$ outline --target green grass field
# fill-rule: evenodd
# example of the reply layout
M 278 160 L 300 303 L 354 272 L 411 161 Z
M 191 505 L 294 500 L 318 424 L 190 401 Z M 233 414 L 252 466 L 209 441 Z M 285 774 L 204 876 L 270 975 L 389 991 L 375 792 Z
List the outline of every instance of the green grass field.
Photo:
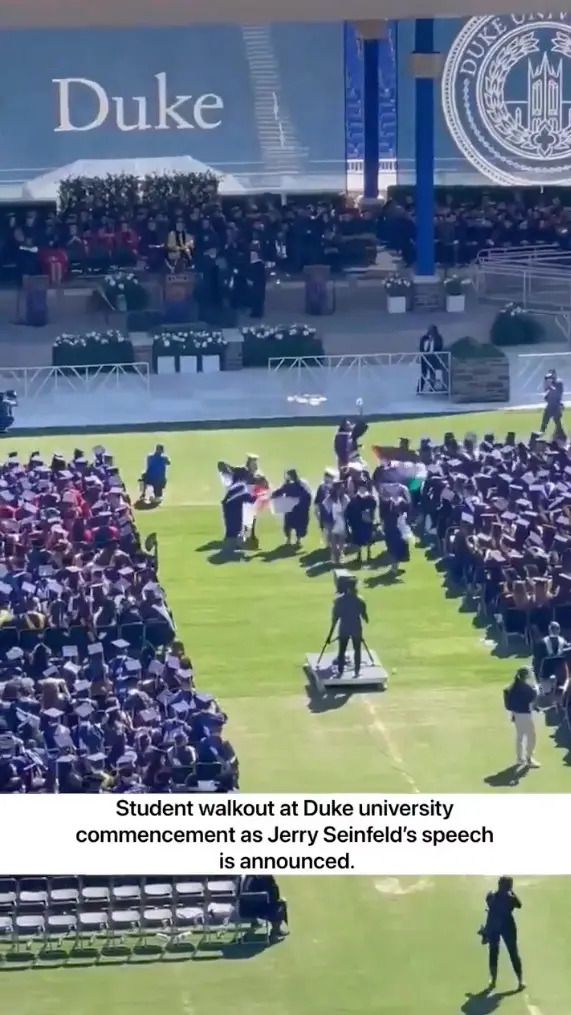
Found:
M 302 667 L 306 651 L 319 651 L 328 628 L 333 587 L 330 571 L 282 551 L 278 520 L 264 516 L 259 530 L 260 550 L 230 563 L 219 553 L 221 488 L 215 469 L 217 459 L 239 462 L 254 450 L 271 481 L 280 481 L 284 467 L 295 466 L 314 485 L 331 459 L 332 428 L 312 427 L 13 440 L 21 454 L 105 443 L 111 448 L 133 494 L 144 457 L 155 439 L 163 441 L 173 462 L 165 501 L 157 511 L 139 513 L 139 528 L 159 534 L 161 577 L 181 636 L 193 660 L 198 685 L 215 693 L 230 712 L 229 733 L 241 760 L 241 786 L 244 791 L 507 792 L 499 774 L 514 760 L 511 733 L 502 709 L 501 688 L 514 670 L 515 661 L 498 658 L 458 599 L 447 597 L 440 573 L 419 547 L 398 584 L 384 583 L 385 569 L 362 569 L 361 580 L 371 616 L 367 637 L 390 674 L 388 693 L 332 699 L 326 708 L 308 699 Z M 487 882 L 482 878 L 393 879 L 395 878 L 288 878 L 284 883 L 292 914 L 292 935 L 276 948 L 251 957 L 237 950 L 234 958 L 126 967 L 0 972 L 0 1015 L 50 1015 L 66 1008 L 79 1015 L 101 1015 L 108 1010 L 169 1011 L 176 1015 L 210 1015 L 229 1008 L 237 1015 L 306 1015 L 329 1012 L 382 1013 L 389 1015 L 487 1015 L 499 1008 L 508 1015 L 568 1015 L 570 990 L 564 948 L 571 880 L 538 878 L 520 887 L 525 906 L 520 923 L 529 994 L 493 998 L 466 998 L 486 985 L 485 956 L 476 939 Z M 393 443 L 403 434 L 415 441 L 426 432 L 437 438 L 447 429 L 529 433 L 536 419 L 526 413 L 492 414 L 372 424 L 366 443 Z M 537 748 L 542 767 L 508 792 L 566 792 L 571 782 L 565 751 L 558 748 L 545 728 Z M 320 546 L 314 526 L 304 551 L 310 554 Z M 504 963 L 499 990 L 513 986 Z

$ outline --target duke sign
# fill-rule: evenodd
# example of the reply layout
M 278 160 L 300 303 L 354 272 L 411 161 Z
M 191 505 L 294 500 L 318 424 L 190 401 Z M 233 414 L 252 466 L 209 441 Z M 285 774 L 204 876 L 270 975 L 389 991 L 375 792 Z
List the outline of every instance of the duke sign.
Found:
M 109 96 L 104 87 L 97 81 L 85 78 L 62 78 L 52 79 L 57 91 L 58 124 L 53 128 L 57 132 L 85 132 L 99 129 L 111 119 L 112 125 L 122 132 L 175 129 L 180 130 L 214 130 L 222 125 L 221 115 L 224 105 L 221 96 L 210 93 L 204 94 L 195 98 L 191 95 L 176 95 L 169 102 L 167 75 L 165 71 L 155 75 L 156 87 L 156 117 L 152 123 L 151 103 L 146 96 L 133 96 L 129 99 L 121 96 Z M 86 122 L 74 123 L 72 115 L 72 96 L 79 90 L 88 91 L 95 104 L 94 115 Z
M 470 18 L 462 27 L 449 50 L 442 78 L 442 105 L 447 126 L 457 146 L 469 162 L 487 178 L 499 184 L 544 186 L 571 183 L 571 16 L 565 13 L 553 14 L 532 13 Z

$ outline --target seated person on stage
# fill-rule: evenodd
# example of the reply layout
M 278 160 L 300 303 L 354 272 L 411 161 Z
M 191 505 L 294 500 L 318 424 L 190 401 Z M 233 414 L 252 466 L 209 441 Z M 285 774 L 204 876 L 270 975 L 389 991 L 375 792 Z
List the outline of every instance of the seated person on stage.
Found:
M 567 653 L 571 653 L 571 644 L 560 634 L 560 625 L 556 622 L 549 623 L 548 635 L 534 645 L 533 663 L 534 673 L 539 682 L 543 692 L 547 693 L 556 688 L 560 689 L 566 685 L 568 680 L 568 668 L 566 658 Z
M 283 933 L 282 929 L 283 925 L 288 926 L 288 913 L 286 900 L 281 897 L 279 887 L 276 880 L 273 876 L 260 876 L 244 876 L 241 886 L 239 901 L 239 911 L 240 919 L 254 924 L 258 921 L 268 921 L 271 926 L 270 941 L 276 941 Z M 256 898 L 247 898 L 255 894 Z
M 140 497 L 141 501 L 146 502 L 148 489 L 151 487 L 154 503 L 159 503 L 162 499 L 167 482 L 167 469 L 171 462 L 165 454 L 164 446 L 158 443 L 154 452 L 147 457 L 146 468 L 140 480 Z

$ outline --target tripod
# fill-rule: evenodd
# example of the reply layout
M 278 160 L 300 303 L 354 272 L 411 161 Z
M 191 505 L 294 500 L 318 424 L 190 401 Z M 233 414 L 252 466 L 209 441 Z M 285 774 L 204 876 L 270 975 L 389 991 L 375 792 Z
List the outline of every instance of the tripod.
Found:
M 338 636 L 334 639 L 333 638 L 333 632 L 336 624 L 333 624 L 330 629 L 319 655 L 316 665 L 316 669 L 318 669 L 324 654 L 328 646 L 331 644 L 332 640 L 337 640 L 338 640 Z M 361 635 L 361 639 L 363 647 L 369 659 L 370 665 L 375 666 L 374 660 L 363 634 Z

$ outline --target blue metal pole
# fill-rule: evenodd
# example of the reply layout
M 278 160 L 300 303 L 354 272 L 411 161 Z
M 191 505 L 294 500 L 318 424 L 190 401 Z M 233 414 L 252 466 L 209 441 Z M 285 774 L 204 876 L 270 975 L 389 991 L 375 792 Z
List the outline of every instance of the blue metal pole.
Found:
M 378 199 L 379 158 L 379 40 L 375 38 L 363 40 L 364 72 L 364 101 L 363 106 L 364 128 L 364 168 L 363 191 L 364 197 L 368 199 Z
M 416 275 L 425 277 L 434 275 L 435 269 L 434 238 L 434 82 L 432 77 L 416 78 L 415 87 L 416 108 L 415 113 L 415 143 L 417 254 Z M 434 50 L 434 20 L 430 18 L 415 20 L 415 52 L 423 54 L 432 54 Z

